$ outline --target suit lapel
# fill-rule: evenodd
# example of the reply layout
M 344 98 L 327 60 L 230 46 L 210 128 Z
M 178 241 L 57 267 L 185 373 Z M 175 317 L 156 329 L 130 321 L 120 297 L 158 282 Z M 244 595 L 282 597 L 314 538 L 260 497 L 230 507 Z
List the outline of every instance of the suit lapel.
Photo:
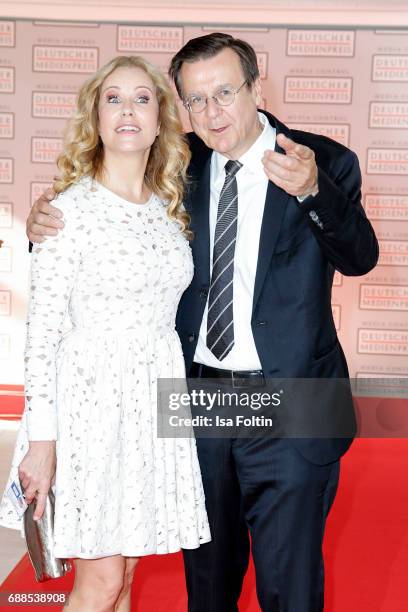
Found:
M 288 201 L 290 196 L 276 185 L 269 181 L 268 185 L 260 237 L 257 267 L 255 281 L 253 303 L 253 310 L 259 298 L 275 247 Z
M 191 227 L 194 232 L 194 238 L 191 245 L 193 251 L 195 270 L 195 276 L 202 285 L 209 285 L 210 281 L 210 256 L 209 215 L 210 193 L 210 174 L 211 156 L 209 156 L 205 163 L 199 179 L 198 184 L 192 195 L 190 207 L 192 220 Z
M 280 230 L 282 222 L 290 196 L 284 191 L 269 180 L 267 191 L 261 229 L 257 267 L 255 281 L 253 303 L 253 312 L 259 299 Z M 264 113 L 271 124 L 276 130 L 276 134 L 283 132 L 289 136 L 289 130 L 274 117 L 266 112 Z M 283 149 L 276 144 L 275 151 L 283 153 Z

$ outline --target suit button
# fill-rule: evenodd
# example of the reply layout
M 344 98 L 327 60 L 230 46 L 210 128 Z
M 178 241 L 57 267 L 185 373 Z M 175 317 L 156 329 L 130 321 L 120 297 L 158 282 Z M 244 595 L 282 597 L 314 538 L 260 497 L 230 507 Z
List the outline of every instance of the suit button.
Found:
M 257 321 L 256 325 L 260 327 L 264 327 L 268 325 L 268 322 L 263 320 L 261 321 Z
M 193 342 L 195 340 L 196 336 L 196 334 L 190 334 L 188 337 L 188 341 L 191 342 Z
M 204 287 L 200 289 L 199 293 L 200 297 L 205 298 L 208 296 L 208 288 L 206 287 Z

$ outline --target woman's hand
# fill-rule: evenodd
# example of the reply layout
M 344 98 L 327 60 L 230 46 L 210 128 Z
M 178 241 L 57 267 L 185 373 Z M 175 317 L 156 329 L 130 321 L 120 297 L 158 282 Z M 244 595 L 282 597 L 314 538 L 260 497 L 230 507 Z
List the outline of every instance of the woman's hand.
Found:
M 30 504 L 35 497 L 37 501 L 33 517 L 35 521 L 42 517 L 45 508 L 46 498 L 55 474 L 56 464 L 56 444 L 55 440 L 45 441 L 29 441 L 29 449 L 19 466 L 18 471 L 26 502 Z

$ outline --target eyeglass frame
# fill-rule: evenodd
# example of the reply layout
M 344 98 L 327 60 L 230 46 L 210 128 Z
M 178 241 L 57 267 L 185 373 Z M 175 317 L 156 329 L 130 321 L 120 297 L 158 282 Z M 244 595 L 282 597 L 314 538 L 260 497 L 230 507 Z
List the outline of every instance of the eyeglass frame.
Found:
M 245 80 L 239 87 L 232 90 L 233 98 L 230 103 L 224 104 L 219 102 L 216 96 L 208 96 L 204 98 L 205 103 L 202 109 L 197 111 L 192 110 L 190 105 L 187 99 L 183 99 L 183 104 L 188 111 L 196 114 L 204 111 L 207 106 L 209 99 L 213 99 L 218 106 L 225 107 L 232 105 L 235 101 L 236 96 L 243 87 L 247 83 L 248 79 Z

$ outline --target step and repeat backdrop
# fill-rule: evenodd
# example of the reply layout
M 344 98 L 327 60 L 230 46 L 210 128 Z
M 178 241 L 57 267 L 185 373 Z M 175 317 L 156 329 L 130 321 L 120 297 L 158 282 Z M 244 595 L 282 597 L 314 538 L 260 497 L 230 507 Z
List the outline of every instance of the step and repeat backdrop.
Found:
M 231 33 L 249 41 L 256 48 L 263 87 L 263 106 L 290 126 L 326 135 L 348 146 L 358 154 L 363 176 L 363 203 L 379 237 L 381 253 L 378 267 L 365 277 L 348 278 L 336 273 L 332 297 L 333 315 L 353 376 L 390 378 L 408 376 L 408 30 L 266 28 L 230 28 Z M 116 55 L 142 54 L 166 72 L 172 55 L 190 38 L 214 31 L 215 27 L 138 25 L 0 20 L 0 384 L 23 384 L 23 357 L 30 260 L 25 232 L 25 221 L 33 201 L 51 182 L 56 172 L 55 159 L 61 149 L 64 124 L 74 110 L 78 87 L 88 75 Z M 187 115 L 180 104 L 185 128 L 189 127 Z

